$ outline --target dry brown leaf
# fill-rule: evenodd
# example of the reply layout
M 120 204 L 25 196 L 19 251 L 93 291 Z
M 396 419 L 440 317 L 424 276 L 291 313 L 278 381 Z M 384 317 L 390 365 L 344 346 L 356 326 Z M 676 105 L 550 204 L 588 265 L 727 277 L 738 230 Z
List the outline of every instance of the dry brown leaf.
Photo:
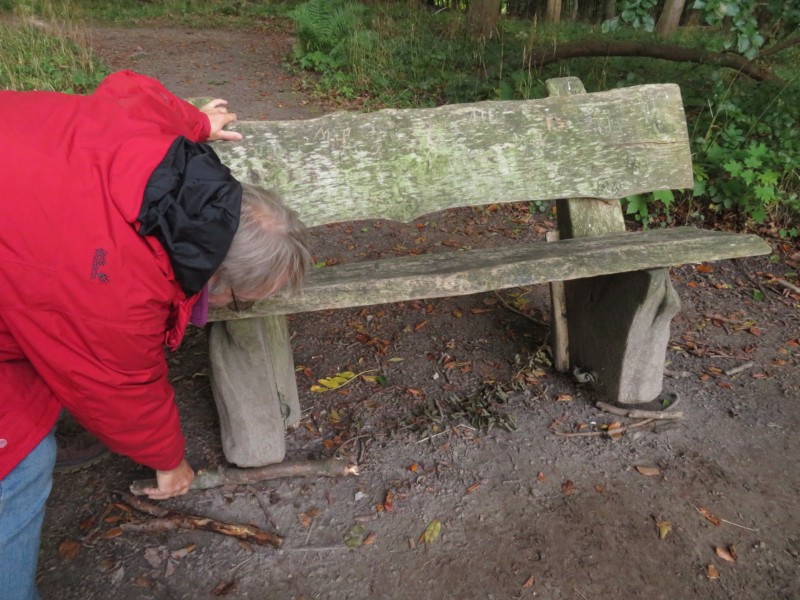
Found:
M 78 541 L 70 539 L 65 539 L 59 544 L 58 551 L 60 557 L 65 560 L 71 560 L 75 559 L 83 546 Z
M 566 480 L 561 484 L 562 493 L 566 495 L 572 494 L 575 490 L 575 483 L 570 480 Z
M 538 472 L 537 475 L 537 480 L 541 482 L 544 482 L 546 479 L 546 477 L 544 473 L 542 472 Z
M 364 539 L 362 543 L 362 545 L 374 545 L 377 536 L 374 532 L 370 532 Z
M 479 488 L 481 484 L 480 482 L 476 482 L 467 488 L 466 493 L 471 493 L 475 491 Z
M 707 567 L 707 575 L 708 579 L 714 580 L 718 580 L 720 576 L 718 571 L 714 565 L 710 564 Z
M 657 476 L 661 474 L 660 468 L 653 466 L 644 466 L 638 465 L 634 467 L 641 475 L 650 477 Z
M 522 589 L 526 589 L 529 588 L 533 586 L 535 582 L 535 578 L 531 575 L 525 582 L 522 586 Z
M 713 266 L 706 264 L 700 264 L 695 266 L 695 270 L 698 272 L 705 273 L 710 273 L 714 271 L 714 270 Z
M 119 527 L 115 527 L 110 529 L 105 533 L 104 537 L 107 538 L 113 538 L 118 537 L 123 534 L 123 530 Z
M 736 558 L 729 550 L 719 546 L 715 547 L 715 554 L 720 558 L 728 562 L 736 562 Z
M 722 520 L 718 517 L 709 512 L 708 510 L 703 507 L 698 507 L 697 510 L 710 522 L 714 525 L 720 527 Z
M 557 402 L 565 402 L 572 401 L 573 399 L 572 395 L 566 393 L 562 393 L 557 396 L 556 399 Z

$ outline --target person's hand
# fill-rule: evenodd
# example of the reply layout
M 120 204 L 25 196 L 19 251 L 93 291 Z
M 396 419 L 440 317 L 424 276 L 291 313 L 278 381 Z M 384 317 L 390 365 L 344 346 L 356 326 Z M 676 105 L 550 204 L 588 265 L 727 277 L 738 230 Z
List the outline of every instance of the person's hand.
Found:
M 174 469 L 166 471 L 156 471 L 157 488 L 148 488 L 142 491 L 151 499 L 158 500 L 162 500 L 177 496 L 182 495 L 188 492 L 195 475 L 194 471 L 184 458 L 179 465 Z
M 224 130 L 224 126 L 236 121 L 237 117 L 235 113 L 229 113 L 227 107 L 227 101 L 222 99 L 215 99 L 199 109 L 208 116 L 211 126 L 208 141 L 224 140 L 233 141 L 240 141 L 244 137 L 238 132 Z

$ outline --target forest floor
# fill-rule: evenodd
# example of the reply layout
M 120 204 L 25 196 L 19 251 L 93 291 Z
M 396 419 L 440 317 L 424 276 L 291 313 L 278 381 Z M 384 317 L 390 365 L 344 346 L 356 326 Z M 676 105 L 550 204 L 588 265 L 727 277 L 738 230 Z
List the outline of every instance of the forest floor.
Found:
M 45 525 L 39 579 L 42 598 L 64 600 L 200 599 L 218 597 L 289 600 L 387 598 L 546 599 L 800 599 L 800 299 L 772 277 L 785 277 L 797 284 L 798 253 L 777 246 L 776 260 L 765 257 L 672 269 L 672 279 L 684 305 L 672 325 L 664 390 L 679 397 L 685 418 L 671 426 L 636 429 L 614 439 L 600 434 L 613 421 L 631 422 L 596 411 L 593 390 L 551 370 L 546 355 L 548 329 L 531 320 L 548 320 L 548 293 L 542 288 L 297 315 L 290 322 L 304 421 L 287 439 L 287 459 L 342 457 L 360 465 L 358 477 L 289 479 L 195 492 L 161 504 L 175 511 L 264 528 L 284 537 L 281 549 L 255 545 L 207 531 L 121 532 L 120 523 L 141 518 L 120 501 L 130 482 L 153 474 L 117 455 L 80 473 L 56 476 Z M 298 78 L 281 67 L 293 39 L 282 29 L 255 32 L 197 31 L 172 28 L 93 28 L 94 51 L 113 68 L 128 68 L 158 78 L 180 96 L 223 96 L 243 120 L 307 119 L 333 109 L 299 92 Z M 489 245 L 502 237 L 541 237 L 553 226 L 552 217 L 519 209 L 475 210 L 429 216 L 406 228 L 380 222 L 330 226 L 313 232 L 314 254 L 318 261 L 341 261 L 358 254 L 403 255 L 441 245 Z M 193 466 L 206 469 L 224 464 L 209 379 L 205 332 L 196 329 L 168 360 Z M 387 385 L 358 380 L 335 392 L 310 392 L 315 380 L 341 372 L 379 369 Z M 487 431 L 473 427 L 483 404 L 490 405 L 494 427 Z M 598 433 L 587 437 L 560 437 L 552 431 Z M 511 391 L 503 404 L 493 392 L 498 386 Z M 502 428 L 513 417 L 515 430 Z

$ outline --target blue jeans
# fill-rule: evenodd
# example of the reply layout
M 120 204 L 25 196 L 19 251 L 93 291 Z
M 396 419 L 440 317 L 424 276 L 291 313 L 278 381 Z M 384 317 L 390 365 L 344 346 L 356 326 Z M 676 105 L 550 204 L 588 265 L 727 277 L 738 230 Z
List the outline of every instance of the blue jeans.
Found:
M 55 431 L 51 431 L 33 451 L 0 482 L 0 598 L 7 600 L 35 600 L 39 598 L 35 583 L 39 548 L 46 501 L 51 490 L 53 469 L 56 455 Z

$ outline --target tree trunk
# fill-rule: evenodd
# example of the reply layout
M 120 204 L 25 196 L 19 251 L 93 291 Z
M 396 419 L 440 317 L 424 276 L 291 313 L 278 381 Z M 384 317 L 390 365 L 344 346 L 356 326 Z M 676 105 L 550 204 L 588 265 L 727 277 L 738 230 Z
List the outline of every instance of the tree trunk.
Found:
M 501 0 L 472 0 L 469 4 L 467 18 L 470 35 L 474 38 L 491 38 L 497 29 L 498 20 L 500 15 L 500 10 Z
M 617 16 L 616 9 L 616 0 L 605 0 L 603 4 L 603 16 L 604 20 L 609 20 L 614 18 Z
M 679 25 L 682 12 L 684 8 L 685 0 L 666 0 L 665 5 L 662 11 L 655 28 L 657 34 L 664 36 L 669 35 L 676 31 Z
M 548 23 L 559 23 L 560 21 L 562 5 L 562 0 L 547 0 L 547 9 L 545 21 Z

